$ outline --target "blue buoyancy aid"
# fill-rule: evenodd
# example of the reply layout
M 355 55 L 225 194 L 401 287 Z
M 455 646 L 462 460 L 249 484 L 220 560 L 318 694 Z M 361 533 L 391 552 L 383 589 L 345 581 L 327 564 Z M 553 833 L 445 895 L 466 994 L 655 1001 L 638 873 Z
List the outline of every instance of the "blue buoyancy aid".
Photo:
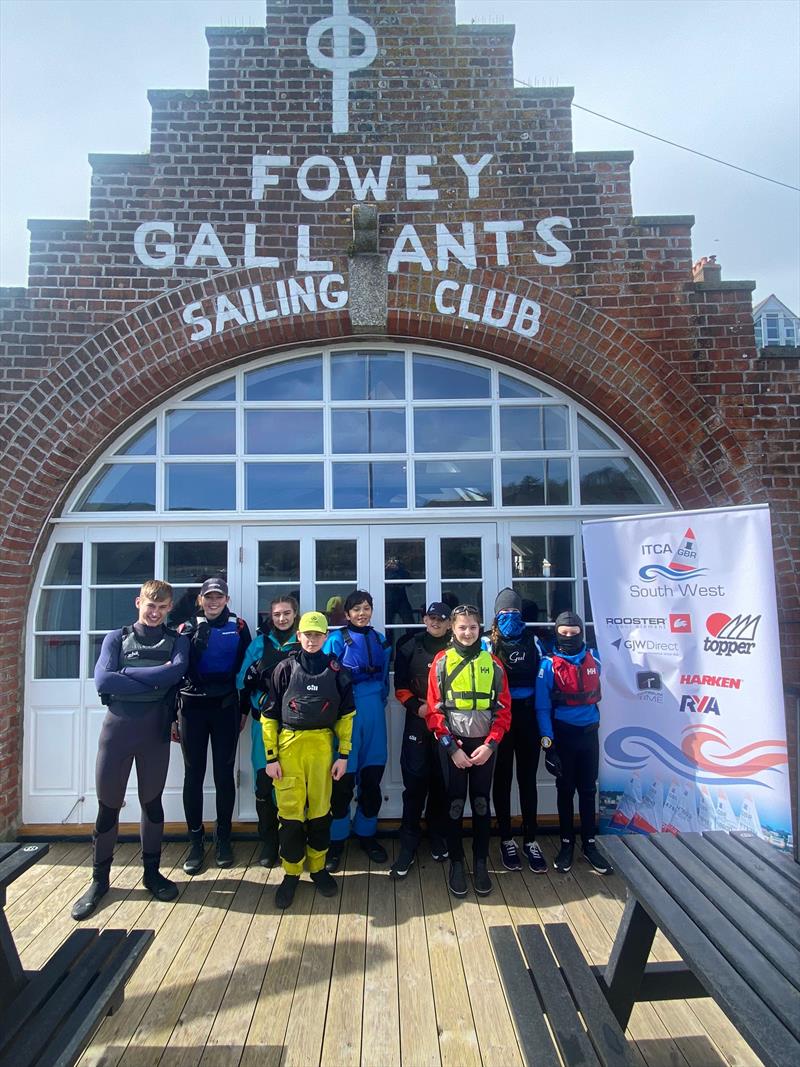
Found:
M 188 625 L 185 630 L 190 638 L 192 646 L 192 672 L 200 682 L 230 682 L 235 676 L 238 664 L 240 637 L 244 622 L 231 612 L 222 625 L 211 625 L 202 615 L 196 618 L 189 629 Z
M 364 632 L 355 631 L 346 626 L 341 632 L 345 647 L 340 662 L 350 673 L 354 685 L 369 681 L 382 681 L 386 662 L 389 656 L 389 642 L 370 627 Z

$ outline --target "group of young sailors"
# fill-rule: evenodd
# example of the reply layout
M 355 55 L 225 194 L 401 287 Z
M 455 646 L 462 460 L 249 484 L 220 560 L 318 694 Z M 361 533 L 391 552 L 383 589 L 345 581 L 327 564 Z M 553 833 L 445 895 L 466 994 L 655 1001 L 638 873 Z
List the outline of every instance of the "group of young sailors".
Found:
M 345 843 L 352 835 L 373 864 L 387 863 L 387 852 L 376 836 L 387 754 L 386 707 L 389 694 L 391 645 L 372 625 L 373 599 L 367 591 L 355 590 L 344 600 L 342 628 L 330 630 L 325 613 L 301 612 L 293 595 L 277 595 L 253 640 L 245 621 L 230 610 L 227 583 L 211 577 L 200 587 L 195 617 L 173 629 L 167 625 L 173 591 L 165 581 L 146 581 L 136 599 L 138 621 L 105 636 L 94 678 L 107 711 L 101 731 L 96 770 L 98 814 L 93 834 L 93 882 L 71 909 L 75 920 L 89 917 L 109 890 L 111 864 L 129 773 L 136 763 L 145 885 L 158 900 L 175 900 L 179 888 L 159 871 L 164 819 L 162 801 L 171 741 L 180 742 L 185 766 L 183 797 L 190 847 L 182 869 L 196 875 L 206 862 L 203 786 L 210 746 L 216 797 L 215 863 L 221 868 L 232 866 L 231 822 L 235 798 L 235 761 L 239 735 L 249 721 L 261 865 L 272 866 L 280 860 L 284 873 L 275 898 L 278 908 L 290 907 L 304 869 L 320 894 L 334 896 Z M 540 750 L 556 782 L 561 843 L 554 867 L 569 872 L 574 859 L 573 798 L 578 793 L 582 852 L 600 874 L 610 869 L 594 844 L 600 688 L 600 658 L 586 646 L 583 620 L 565 611 L 555 621 L 552 650 L 547 652 L 523 620 L 520 596 L 508 587 L 497 596 L 491 629 L 483 635 L 477 607 L 431 602 L 423 617 L 424 629 L 403 637 L 394 649 L 394 693 L 406 711 L 400 762 L 404 788 L 399 852 L 388 873 L 397 881 L 406 878 L 419 850 L 424 816 L 432 859 L 449 863 L 448 886 L 455 897 L 468 893 L 463 836 L 463 811 L 469 796 L 472 818 L 472 884 L 479 896 L 492 892 L 488 859 L 492 801 L 499 828 L 501 860 L 506 869 L 546 873 L 548 864 L 537 840 L 537 772 Z M 511 828 L 511 791 L 515 763 L 522 813 L 522 850 L 518 849 Z

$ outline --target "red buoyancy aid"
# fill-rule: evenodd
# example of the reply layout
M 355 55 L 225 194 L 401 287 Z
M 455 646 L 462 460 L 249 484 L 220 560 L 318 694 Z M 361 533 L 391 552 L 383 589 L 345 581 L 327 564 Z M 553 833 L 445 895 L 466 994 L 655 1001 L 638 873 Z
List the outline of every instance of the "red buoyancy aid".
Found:
M 550 701 L 555 705 L 579 706 L 598 703 L 601 699 L 600 671 L 599 666 L 592 655 L 591 651 L 587 648 L 584 658 L 578 665 L 553 652 L 552 656 L 554 683 Z

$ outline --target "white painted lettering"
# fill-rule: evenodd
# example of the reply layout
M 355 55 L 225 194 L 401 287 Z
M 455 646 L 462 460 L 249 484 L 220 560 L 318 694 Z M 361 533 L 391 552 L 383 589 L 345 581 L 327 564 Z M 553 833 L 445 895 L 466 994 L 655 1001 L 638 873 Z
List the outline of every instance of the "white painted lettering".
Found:
M 481 319 L 482 323 L 499 328 L 504 328 L 509 325 L 516 304 L 517 298 L 516 294 L 506 294 L 506 299 L 504 308 L 499 318 L 492 315 L 496 298 L 502 295 L 495 290 L 490 290 L 487 295 Z
M 434 300 L 436 309 L 440 314 L 449 315 L 455 314 L 456 310 L 455 307 L 444 304 L 443 297 L 446 292 L 457 292 L 460 287 L 457 282 L 444 280 L 437 285 L 434 296 Z
M 289 296 L 293 314 L 300 314 L 300 304 L 304 305 L 306 309 L 313 312 L 317 312 L 317 300 L 315 288 L 315 279 L 308 275 L 302 282 L 294 277 L 288 279 Z
M 285 282 L 282 280 L 278 280 L 276 286 L 281 314 L 287 317 L 290 313 L 290 306 L 287 297 L 287 291 Z
M 326 272 L 332 269 L 334 263 L 330 260 L 311 260 L 310 255 L 310 226 L 301 223 L 298 227 L 297 246 L 297 257 L 296 264 L 298 272 Z
M 370 192 L 375 200 L 381 202 L 386 200 L 387 186 L 393 159 L 391 155 L 381 156 L 381 161 L 378 178 L 376 178 L 372 168 L 368 168 L 362 182 L 352 156 L 344 156 L 343 158 L 356 200 L 361 201 L 365 200 Z
M 265 188 L 279 185 L 280 176 L 269 172 L 272 167 L 288 167 L 291 163 L 290 156 L 268 154 L 264 155 L 254 154 L 251 169 L 251 198 L 256 201 L 263 198 Z
M 319 284 L 319 296 L 321 304 L 327 309 L 338 310 L 346 306 L 348 299 L 348 292 L 344 286 L 344 277 L 336 272 L 323 277 Z M 340 287 L 332 289 L 333 285 Z
M 245 316 L 248 323 L 254 322 L 256 317 L 251 293 L 248 288 L 242 288 L 239 292 Z
M 227 296 L 223 295 L 219 295 L 216 300 L 216 312 L 215 333 L 220 333 L 229 322 L 234 322 L 238 325 L 242 326 L 247 324 L 247 319 L 239 310 Z
M 176 258 L 176 251 L 173 243 L 174 235 L 174 223 L 154 220 L 140 225 L 135 232 L 134 239 L 134 247 L 137 257 L 144 266 L 159 269 L 166 269 L 174 266 Z M 155 242 L 152 253 L 147 251 L 147 239 L 150 234 L 166 234 L 170 238 L 170 242 Z
M 453 159 L 467 177 L 468 189 L 468 198 L 474 198 L 480 196 L 480 187 L 479 176 L 481 172 L 493 158 L 493 154 L 485 153 L 476 164 L 472 164 L 468 163 L 465 156 L 461 154 L 454 155 Z
M 278 316 L 278 310 L 275 308 L 266 309 L 264 303 L 262 290 L 260 285 L 254 285 L 252 289 L 256 312 L 257 316 L 260 321 L 267 321 Z
M 401 231 L 396 240 L 388 262 L 388 273 L 396 273 L 399 263 L 415 263 L 420 265 L 424 271 L 432 271 L 432 264 L 424 249 L 413 225 L 407 223 Z M 406 245 L 410 245 L 412 250 L 406 250 Z
M 210 320 L 202 314 L 203 309 L 201 300 L 186 305 L 182 314 L 183 322 L 190 326 L 193 325 L 197 327 L 196 331 L 190 335 L 190 340 L 195 341 L 199 341 L 209 337 L 212 333 L 212 326 Z
M 483 226 L 484 232 L 495 235 L 496 253 L 496 262 L 498 266 L 508 266 L 510 262 L 508 251 L 507 233 L 524 231 L 524 221 L 518 220 L 500 220 L 484 222 Z
M 526 338 L 532 338 L 538 332 L 540 325 L 541 306 L 537 303 L 528 299 L 522 299 L 512 328 L 514 332 Z
M 278 258 L 270 256 L 260 256 L 256 254 L 255 246 L 256 244 L 256 223 L 245 223 L 244 252 L 244 265 L 247 267 L 257 267 L 276 268 L 281 264 Z
M 316 155 L 307 158 L 300 166 L 297 177 L 297 185 L 302 195 L 307 199 L 318 202 L 325 201 L 331 198 L 336 192 L 340 183 L 340 175 L 338 167 L 334 160 L 324 155 Z M 327 184 L 324 188 L 316 189 L 310 189 L 308 182 L 309 171 L 319 168 L 327 171 Z
M 205 221 L 200 226 L 190 251 L 186 258 L 185 265 L 189 267 L 194 267 L 199 259 L 211 257 L 215 258 L 220 266 L 226 269 L 230 269 L 231 263 L 224 251 L 211 223 Z
M 429 155 L 407 155 L 405 165 L 406 200 L 426 201 L 438 199 L 438 190 L 430 187 L 431 179 L 429 174 L 420 173 L 419 167 L 429 167 L 435 165 L 437 158 Z
M 447 272 L 450 254 L 467 268 L 477 268 L 475 245 L 474 224 L 470 222 L 462 222 L 463 244 L 459 243 L 444 223 L 436 223 L 437 257 L 437 269 L 442 272 Z
M 480 317 L 469 310 L 469 306 L 475 286 L 470 283 L 464 286 L 462 290 L 458 313 L 459 317 L 467 321 L 474 322 L 480 322 Z
M 557 226 L 571 230 L 573 224 L 567 217 L 549 217 L 540 221 L 536 227 L 536 233 L 546 244 L 554 250 L 553 256 L 534 252 L 534 256 L 539 264 L 552 267 L 564 266 L 571 261 L 572 255 L 571 251 L 567 245 L 559 239 L 553 236 L 552 229 Z

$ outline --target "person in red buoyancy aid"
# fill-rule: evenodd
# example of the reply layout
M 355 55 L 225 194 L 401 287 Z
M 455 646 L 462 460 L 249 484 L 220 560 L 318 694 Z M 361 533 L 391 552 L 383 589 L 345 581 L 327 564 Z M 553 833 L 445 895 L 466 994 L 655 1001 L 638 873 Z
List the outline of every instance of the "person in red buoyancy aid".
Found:
M 583 619 L 573 612 L 564 611 L 555 620 L 555 641 L 553 653 L 543 658 L 536 683 L 535 702 L 542 747 L 545 751 L 545 767 L 556 777 L 557 797 L 561 847 L 554 864 L 556 870 L 566 872 L 571 869 L 574 853 L 574 795 L 577 790 L 583 855 L 595 870 L 603 874 L 612 869 L 596 847 L 596 799 L 599 758 L 599 703 L 601 699 L 601 667 L 598 653 L 585 645 Z

